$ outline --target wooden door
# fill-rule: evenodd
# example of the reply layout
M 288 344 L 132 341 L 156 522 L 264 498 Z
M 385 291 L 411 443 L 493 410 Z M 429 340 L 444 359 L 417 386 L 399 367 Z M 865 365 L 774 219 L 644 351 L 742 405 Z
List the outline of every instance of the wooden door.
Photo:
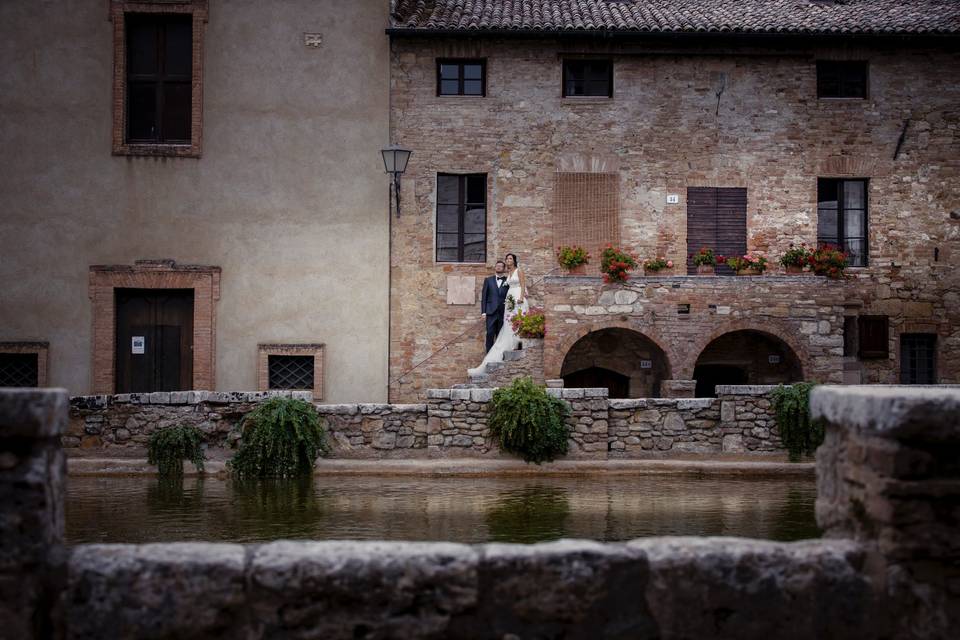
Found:
M 194 294 L 192 289 L 119 289 L 115 289 L 116 318 L 116 393 L 188 390 L 193 387 L 193 316 Z
M 746 222 L 747 192 L 746 188 L 690 187 L 687 192 L 687 238 L 688 256 L 692 256 L 703 247 L 712 248 L 717 255 L 732 256 L 740 256 L 746 253 Z M 719 265 L 716 271 L 717 275 L 733 275 L 732 269 L 723 265 Z M 696 267 L 688 257 L 688 274 L 696 274 Z

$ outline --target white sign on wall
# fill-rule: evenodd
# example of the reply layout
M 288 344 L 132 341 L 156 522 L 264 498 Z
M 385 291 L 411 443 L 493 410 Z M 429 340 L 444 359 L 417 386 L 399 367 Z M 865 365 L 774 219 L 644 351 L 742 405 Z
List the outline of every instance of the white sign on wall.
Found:
M 768 358 L 768 363 L 771 364 L 779 364 L 781 360 L 780 356 L 778 355 L 769 355 Z
M 145 336 L 132 336 L 132 354 L 145 354 Z
M 650 360 L 641 360 L 640 363 L 640 368 L 643 369 L 651 369 L 652 367 L 652 361 Z
M 667 205 L 668 204 L 678 204 L 679 202 L 679 195 L 675 194 L 668 194 L 666 198 Z

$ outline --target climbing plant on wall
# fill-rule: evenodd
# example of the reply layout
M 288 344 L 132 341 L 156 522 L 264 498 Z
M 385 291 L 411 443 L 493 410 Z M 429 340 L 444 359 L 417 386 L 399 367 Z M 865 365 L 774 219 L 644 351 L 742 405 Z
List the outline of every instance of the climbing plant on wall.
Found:
M 810 420 L 809 403 L 810 390 L 816 385 L 810 382 L 803 382 L 786 386 L 780 385 L 771 394 L 779 433 L 791 461 L 799 461 L 803 455 L 813 455 L 817 447 L 824 441 L 824 427 L 821 420 Z

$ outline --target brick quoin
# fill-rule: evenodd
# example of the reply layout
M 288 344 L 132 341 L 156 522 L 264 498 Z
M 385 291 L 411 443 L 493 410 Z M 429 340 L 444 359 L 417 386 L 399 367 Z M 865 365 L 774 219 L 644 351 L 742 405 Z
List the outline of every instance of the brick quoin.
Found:
M 478 303 L 482 280 L 506 252 L 519 253 L 535 302 L 546 307 L 545 375 L 557 377 L 567 351 L 586 328 L 627 327 L 649 337 L 664 349 L 674 379 L 690 379 L 699 352 L 724 332 L 748 329 L 772 334 L 788 344 L 798 357 L 806 380 L 843 382 L 843 316 L 884 315 L 889 316 L 889 357 L 855 363 L 863 383 L 899 382 L 899 334 L 920 329 L 938 335 L 937 372 L 939 383 L 960 383 L 960 281 L 955 264 L 960 256 L 957 183 L 960 160 L 957 150 L 960 60 L 928 39 L 892 44 L 864 39 L 842 45 L 823 40 L 768 41 L 764 44 L 675 42 L 590 41 L 483 37 L 463 38 L 394 37 L 392 43 L 392 140 L 414 151 L 403 181 L 403 216 L 393 219 L 390 359 L 391 401 L 414 401 L 428 389 L 466 381 L 466 370 L 483 359 L 483 331 L 478 305 L 446 304 L 447 276 L 474 276 Z M 687 256 L 686 197 L 688 187 L 742 187 L 747 189 L 747 249 L 771 258 L 770 277 L 681 277 L 682 267 L 653 280 L 637 273 L 626 288 L 562 276 L 556 266 L 552 211 L 556 172 L 571 167 L 596 167 L 619 173 L 619 235 L 622 246 L 644 258 L 662 255 L 683 266 Z M 777 260 L 790 243 L 817 242 L 817 179 L 868 178 L 869 266 L 850 269 L 839 283 L 811 275 L 785 277 Z M 435 263 L 436 174 L 441 173 L 487 173 L 487 258 L 484 264 Z M 597 55 L 614 61 L 614 98 L 561 98 L 561 59 L 566 55 Z M 866 100 L 817 99 L 817 59 L 868 60 L 870 89 Z M 436 96 L 436 58 L 485 58 L 488 94 L 484 97 Z M 619 288 L 638 294 L 628 306 L 608 301 Z M 893 158 L 906 118 L 910 121 L 899 153 Z M 677 304 L 691 304 L 689 316 L 679 318 Z M 462 333 L 467 335 L 431 357 L 436 350 Z M 667 194 L 679 195 L 679 204 L 666 204 Z M 400 374 L 419 364 L 415 372 L 396 382 Z

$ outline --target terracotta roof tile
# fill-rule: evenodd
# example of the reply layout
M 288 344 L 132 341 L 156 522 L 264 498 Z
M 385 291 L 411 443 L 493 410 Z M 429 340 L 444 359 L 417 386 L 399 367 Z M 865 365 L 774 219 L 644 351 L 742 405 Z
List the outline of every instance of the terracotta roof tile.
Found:
M 717 32 L 753 34 L 783 33 L 798 34 L 960 34 L 960 0 L 392 0 L 391 27 L 404 30 L 445 30 L 468 31 L 499 30 L 536 32 L 549 31 L 625 31 L 659 33 L 696 33 Z

